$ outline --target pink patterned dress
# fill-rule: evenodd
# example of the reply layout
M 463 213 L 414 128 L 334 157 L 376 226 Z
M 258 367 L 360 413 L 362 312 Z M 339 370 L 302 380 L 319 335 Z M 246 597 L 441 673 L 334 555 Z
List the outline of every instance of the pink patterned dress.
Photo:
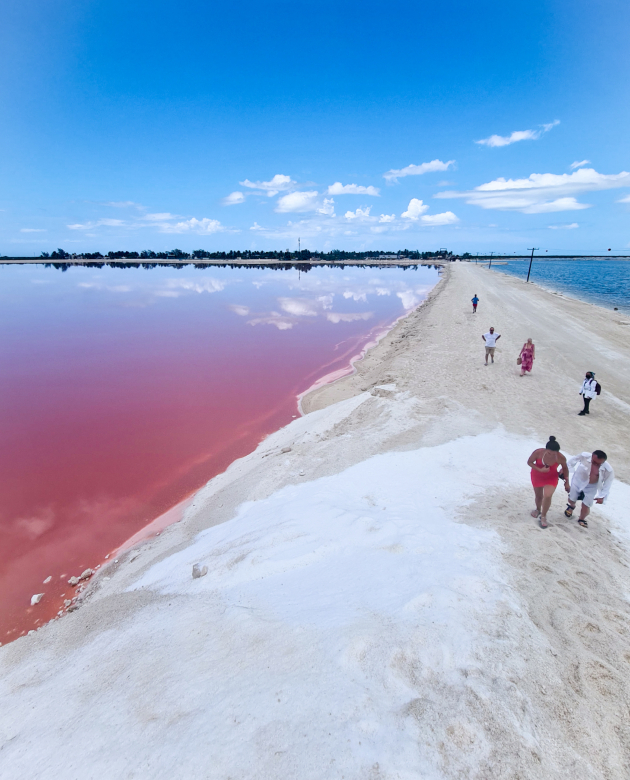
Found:
M 521 366 L 521 371 L 526 372 L 531 372 L 533 365 L 533 347 L 529 347 L 527 343 L 523 346 L 520 357 L 522 361 Z

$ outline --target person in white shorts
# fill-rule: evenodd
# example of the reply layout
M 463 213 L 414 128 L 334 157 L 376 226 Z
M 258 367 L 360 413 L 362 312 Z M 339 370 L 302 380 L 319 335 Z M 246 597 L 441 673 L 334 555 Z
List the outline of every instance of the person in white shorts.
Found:
M 494 327 L 490 327 L 489 332 L 482 335 L 482 339 L 484 340 L 485 344 L 485 365 L 488 365 L 488 356 L 490 356 L 493 364 L 494 362 L 494 357 L 495 347 L 496 343 L 501 336 L 495 333 Z
M 568 517 L 572 516 L 578 500 L 583 501 L 578 522 L 582 527 L 588 527 L 587 518 L 593 503 L 603 504 L 608 496 L 614 477 L 614 472 L 611 466 L 607 462 L 607 454 L 601 450 L 597 450 L 592 453 L 584 452 L 567 460 L 567 465 L 570 471 L 575 470 L 572 478 L 567 507 L 564 514 Z

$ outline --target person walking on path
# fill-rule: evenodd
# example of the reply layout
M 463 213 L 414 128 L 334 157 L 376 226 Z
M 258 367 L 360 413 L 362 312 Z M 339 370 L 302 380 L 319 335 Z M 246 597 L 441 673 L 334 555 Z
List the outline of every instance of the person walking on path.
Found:
M 533 365 L 533 361 L 535 358 L 535 346 L 529 337 L 527 341 L 523 346 L 519 356 L 521 360 L 521 368 L 520 377 L 524 376 L 526 372 L 531 372 Z
M 590 402 L 597 394 L 597 388 L 598 384 L 595 380 L 595 372 L 587 371 L 579 394 L 583 396 L 584 406 L 583 410 L 578 413 L 580 417 L 591 413 L 589 411 Z
M 569 493 L 567 507 L 564 513 L 568 518 L 572 517 L 577 501 L 583 501 L 578 522 L 580 526 L 587 528 L 588 524 L 586 519 L 593 503 L 602 504 L 607 500 L 614 477 L 614 472 L 611 466 L 607 462 L 607 454 L 601 450 L 597 450 L 592 453 L 583 452 L 579 455 L 570 458 L 567 462 L 568 468 L 574 472 Z
M 545 448 L 536 449 L 531 455 L 527 462 L 531 469 L 531 480 L 535 496 L 536 509 L 531 511 L 531 516 L 538 519 L 541 528 L 548 528 L 547 514 L 550 507 L 553 494 L 557 486 L 560 475 L 565 483 L 565 490 L 569 493 L 569 471 L 565 457 L 560 451 L 560 446 L 554 436 L 550 436 Z M 558 473 L 559 467 L 562 473 Z
M 476 313 L 479 300 L 476 293 L 475 293 L 473 298 L 471 300 L 473 308 L 473 313 Z
M 490 327 L 489 332 L 481 336 L 485 343 L 485 365 L 488 365 L 488 356 L 490 356 L 493 364 L 494 360 L 495 347 L 496 343 L 501 336 L 495 333 L 494 327 Z

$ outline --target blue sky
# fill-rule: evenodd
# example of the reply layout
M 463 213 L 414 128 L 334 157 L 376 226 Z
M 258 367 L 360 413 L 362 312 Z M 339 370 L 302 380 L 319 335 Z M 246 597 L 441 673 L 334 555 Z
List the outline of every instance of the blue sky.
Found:
M 0 14 L 0 254 L 27 255 L 62 247 L 68 251 L 289 248 L 331 249 L 404 248 L 520 252 L 531 246 L 561 252 L 630 251 L 630 92 L 628 88 L 630 5 L 624 0 L 569 0 L 413 2 L 269 1 L 226 3 L 161 0 L 4 0 Z

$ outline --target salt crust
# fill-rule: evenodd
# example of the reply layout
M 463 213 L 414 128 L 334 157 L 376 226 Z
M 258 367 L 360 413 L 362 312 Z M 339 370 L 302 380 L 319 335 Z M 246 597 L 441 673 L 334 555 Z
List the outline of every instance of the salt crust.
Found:
M 517 688 L 526 666 L 518 650 L 527 641 L 529 652 L 548 653 L 549 643 L 530 621 L 501 564 L 501 540 L 494 531 L 458 522 L 459 513 L 488 489 L 489 478 L 516 490 L 528 476 L 522 456 L 537 444 L 499 431 L 411 451 L 374 456 L 335 475 L 285 487 L 263 500 L 242 504 L 233 520 L 200 533 L 194 543 L 151 567 L 127 589 L 160 595 L 114 630 L 106 631 L 56 665 L 34 688 L 11 693 L 11 675 L 4 681 L 5 727 L 21 740 L 5 745 L 5 767 L 12 777 L 44 777 L 79 777 L 78 767 L 89 767 L 91 776 L 123 777 L 123 767 L 138 766 L 136 777 L 149 777 L 159 765 L 159 776 L 221 777 L 366 777 L 443 778 L 442 729 L 429 730 L 416 708 L 434 713 L 456 705 L 449 722 L 455 744 L 449 748 L 460 771 L 472 771 L 490 757 L 493 745 L 481 726 L 455 714 L 471 696 L 481 699 L 494 714 L 509 719 L 522 744 L 537 750 L 533 705 Z M 606 514 L 630 500 L 630 488 L 620 484 Z M 189 570 L 199 560 L 211 569 L 205 578 L 193 581 Z M 27 714 L 35 702 L 40 715 L 36 723 Z M 32 675 L 48 660 L 44 657 L 33 661 Z M 503 454 L 490 472 L 488 466 L 496 452 Z M 500 682 L 484 673 L 491 663 Z M 32 749 L 19 750 L 25 738 Z

